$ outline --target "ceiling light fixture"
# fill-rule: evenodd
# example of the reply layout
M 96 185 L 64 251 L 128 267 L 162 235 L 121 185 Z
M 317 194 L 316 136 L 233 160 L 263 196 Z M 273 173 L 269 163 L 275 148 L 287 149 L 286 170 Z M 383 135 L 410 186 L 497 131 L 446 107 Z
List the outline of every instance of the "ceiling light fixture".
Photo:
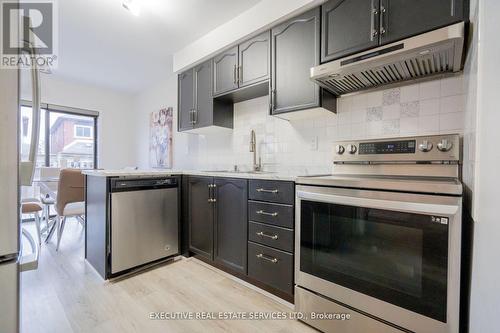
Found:
M 139 16 L 141 8 L 140 4 L 140 0 L 124 0 L 122 4 L 123 7 L 128 10 L 135 16 Z

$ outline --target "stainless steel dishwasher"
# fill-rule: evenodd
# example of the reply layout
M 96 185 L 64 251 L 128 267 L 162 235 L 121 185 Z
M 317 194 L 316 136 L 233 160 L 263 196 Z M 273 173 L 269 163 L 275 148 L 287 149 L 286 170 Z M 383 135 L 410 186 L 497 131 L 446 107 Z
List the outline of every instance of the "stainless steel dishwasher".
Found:
M 111 221 L 110 230 L 111 274 L 127 271 L 142 265 L 180 254 L 179 252 L 179 177 L 164 177 L 162 178 L 116 179 L 111 180 Z

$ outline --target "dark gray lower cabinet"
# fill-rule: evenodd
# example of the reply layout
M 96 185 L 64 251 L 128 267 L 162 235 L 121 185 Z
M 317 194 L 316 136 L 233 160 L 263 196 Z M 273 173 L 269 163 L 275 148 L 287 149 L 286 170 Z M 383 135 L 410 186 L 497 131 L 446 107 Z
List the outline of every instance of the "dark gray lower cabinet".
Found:
M 255 189 L 265 185 L 283 189 L 294 186 L 292 182 L 250 180 L 238 178 L 191 176 L 187 176 L 182 197 L 188 199 L 183 219 L 188 220 L 189 240 L 189 251 L 209 263 L 239 277 L 293 303 L 293 250 L 294 246 L 293 213 L 293 204 L 288 205 L 270 202 L 249 200 L 249 182 Z M 290 203 L 294 192 L 288 191 L 282 199 Z
M 287 294 L 293 294 L 293 254 L 251 242 L 248 242 L 248 274 L 250 277 L 262 282 L 278 290 Z
M 249 185 L 248 216 L 249 220 L 248 249 L 248 276 L 268 288 L 269 291 L 283 298 L 293 302 L 294 234 L 294 210 L 295 186 L 294 182 L 267 180 L 259 180 L 251 179 Z
M 247 238 L 247 208 L 246 210 L 248 180 L 244 179 L 224 178 L 215 178 L 215 243 L 215 247 L 214 260 L 218 263 L 246 275 L 247 264 L 247 248 L 246 244 Z
M 213 182 L 213 177 L 200 177 L 190 176 L 188 179 L 188 202 L 189 240 L 189 250 L 208 259 L 213 260 L 213 249 L 214 239 L 213 235 L 214 227 L 213 219 L 214 209 L 214 205 L 209 200 L 211 191 L 209 187 Z
M 188 198 L 189 246 L 190 251 L 239 273 L 246 274 L 247 250 L 246 244 L 247 240 L 247 179 L 242 179 L 189 176 L 187 183 Z

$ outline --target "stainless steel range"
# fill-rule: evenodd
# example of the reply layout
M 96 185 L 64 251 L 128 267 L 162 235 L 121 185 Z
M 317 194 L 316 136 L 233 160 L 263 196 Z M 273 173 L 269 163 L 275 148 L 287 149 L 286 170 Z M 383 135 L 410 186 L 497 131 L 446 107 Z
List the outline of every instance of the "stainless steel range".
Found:
M 460 143 L 458 134 L 378 140 L 340 142 L 335 146 L 333 174 L 326 176 L 299 177 L 296 188 L 296 210 L 295 305 L 297 312 L 323 314 L 315 318 L 310 315 L 303 321 L 325 332 L 359 333 L 364 332 L 399 332 L 454 333 L 459 331 L 459 305 L 460 283 L 462 185 L 460 181 Z M 335 317 L 332 313 L 350 315 Z

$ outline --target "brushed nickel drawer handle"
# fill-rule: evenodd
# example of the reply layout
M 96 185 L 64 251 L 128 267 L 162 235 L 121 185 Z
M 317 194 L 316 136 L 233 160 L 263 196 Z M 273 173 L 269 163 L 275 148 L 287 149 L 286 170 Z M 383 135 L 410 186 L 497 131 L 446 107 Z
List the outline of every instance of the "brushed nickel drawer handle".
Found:
M 278 235 L 270 235 L 266 234 L 263 232 L 257 232 L 256 234 L 259 236 L 271 238 L 271 239 L 276 240 L 278 239 Z
M 278 213 L 277 212 L 269 213 L 262 210 L 256 211 L 256 213 L 260 215 L 265 215 L 274 217 L 278 216 Z
M 273 263 L 277 263 L 278 261 L 278 259 L 276 258 L 269 257 L 261 253 L 262 254 L 257 254 L 256 256 L 257 258 L 265 260 Z
M 278 191 L 277 189 L 268 190 L 263 188 L 259 188 L 255 190 L 258 192 L 271 193 L 275 194 L 279 192 Z

